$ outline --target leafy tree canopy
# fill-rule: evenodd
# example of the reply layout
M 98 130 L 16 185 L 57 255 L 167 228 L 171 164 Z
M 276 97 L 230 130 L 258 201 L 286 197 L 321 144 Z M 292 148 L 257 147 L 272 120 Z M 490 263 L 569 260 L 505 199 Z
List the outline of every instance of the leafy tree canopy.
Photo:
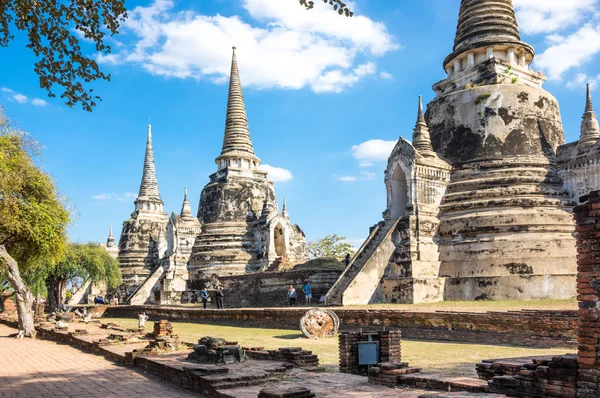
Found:
M 347 243 L 345 237 L 334 234 L 335 235 L 329 235 L 323 238 L 308 243 L 306 249 L 307 254 L 311 258 L 331 257 L 340 258 L 344 257 L 348 254 L 353 255 L 355 251 L 351 244 Z
M 106 282 L 109 289 L 115 288 L 121 285 L 122 281 L 119 265 L 116 259 L 112 258 L 104 248 L 95 243 L 77 244 L 79 243 L 71 243 L 67 247 L 62 259 L 58 261 L 54 267 L 49 267 L 50 273 L 55 277 L 70 281 L 76 279 L 91 280 L 97 282 Z
M 39 77 L 40 87 L 46 90 L 50 97 L 55 97 L 53 87 L 58 86 L 62 92 L 60 96 L 70 108 L 79 103 L 85 111 L 91 111 L 100 97 L 93 94 L 93 89 L 89 87 L 89 83 L 96 80 L 110 80 L 110 76 L 102 72 L 93 56 L 84 56 L 80 41 L 87 40 L 94 46 L 96 51 L 108 55 L 112 49 L 106 42 L 106 37 L 118 34 L 120 25 L 127 17 L 124 0 L 0 0 L 0 47 L 7 47 L 14 38 L 15 31 L 22 31 L 27 35 L 28 47 L 38 58 L 33 70 Z
M 33 273 L 46 262 L 59 260 L 62 256 L 66 245 L 66 228 L 70 220 L 70 216 L 59 196 L 52 179 L 35 164 L 32 158 L 39 153 L 39 144 L 15 127 L 0 108 L 0 245 L 5 246 L 7 251 L 19 264 L 21 272 L 26 275 Z
M 25 282 L 30 281 L 40 282 L 39 275 L 43 273 L 45 264 L 59 260 L 62 256 L 66 243 L 66 230 L 70 217 L 59 197 L 53 182 L 49 176 L 36 166 L 32 158 L 37 154 L 38 145 L 24 133 L 14 127 L 0 108 L 0 268 L 10 283 L 14 291 L 20 328 L 26 337 L 35 337 L 32 309 L 33 299 L 31 291 Z

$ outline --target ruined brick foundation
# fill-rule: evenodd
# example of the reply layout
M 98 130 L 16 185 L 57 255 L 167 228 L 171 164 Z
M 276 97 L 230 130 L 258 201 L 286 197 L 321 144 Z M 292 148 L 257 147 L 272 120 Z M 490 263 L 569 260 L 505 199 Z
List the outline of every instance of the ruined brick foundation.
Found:
M 577 226 L 577 256 L 578 268 L 577 285 L 580 323 L 578 337 L 578 355 L 579 373 L 577 381 L 577 398 L 596 398 L 600 396 L 600 191 L 594 191 L 587 196 L 587 201 L 574 209 Z

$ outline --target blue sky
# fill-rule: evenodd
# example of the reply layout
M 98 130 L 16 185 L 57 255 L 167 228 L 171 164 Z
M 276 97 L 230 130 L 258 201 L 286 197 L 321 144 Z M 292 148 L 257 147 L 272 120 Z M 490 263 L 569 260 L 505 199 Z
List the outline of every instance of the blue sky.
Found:
M 216 168 L 213 160 L 220 153 L 225 116 L 228 72 L 232 45 L 238 46 L 238 59 L 254 148 L 263 163 L 278 169 L 271 172 L 279 202 L 286 196 L 291 219 L 302 227 L 310 240 L 334 233 L 344 235 L 356 246 L 367 235 L 369 227 L 379 221 L 386 205 L 383 178 L 388 153 L 400 135 L 410 140 L 415 121 L 418 94 L 427 102 L 433 98 L 432 84 L 444 78 L 442 59 L 451 52 L 460 0 L 424 0 L 417 2 L 394 0 L 358 0 L 348 4 L 355 12 L 355 18 L 340 17 L 318 0 L 313 11 L 305 11 L 296 0 L 220 0 L 176 1 L 128 1 L 131 18 L 113 41 L 113 55 L 100 58 L 104 70 L 112 74 L 112 82 L 95 84 L 95 90 L 104 99 L 92 113 L 66 108 L 58 98 L 48 98 L 33 71 L 34 56 L 25 47 L 24 37 L 18 34 L 8 49 L 0 49 L 0 104 L 17 125 L 30 133 L 46 147 L 39 162 L 54 178 L 60 191 L 74 203 L 78 214 L 69 234 L 74 241 L 105 241 L 110 223 L 118 236 L 121 224 L 131 213 L 141 177 L 147 124 L 151 119 L 159 187 L 167 210 L 180 212 L 184 186 L 188 186 L 192 208 L 197 208 L 200 192 Z M 600 0 L 515 0 L 523 37 L 537 49 L 535 68 L 550 77 L 544 87 L 559 99 L 567 142 L 577 140 L 584 106 L 584 83 L 590 81 L 595 90 L 599 80 Z

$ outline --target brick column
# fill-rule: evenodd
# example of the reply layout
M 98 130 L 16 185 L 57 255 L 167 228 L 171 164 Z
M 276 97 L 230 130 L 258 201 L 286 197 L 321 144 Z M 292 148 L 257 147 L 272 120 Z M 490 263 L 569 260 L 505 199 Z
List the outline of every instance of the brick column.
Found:
M 578 256 L 578 267 L 577 286 L 579 306 L 578 359 L 579 368 L 577 386 L 577 398 L 600 398 L 600 190 L 588 194 L 588 201 L 574 208 L 577 225 L 576 231 Z
M 339 364 L 340 372 L 342 373 L 357 374 L 357 343 L 359 340 L 359 332 L 346 332 L 339 334 Z
M 380 332 L 380 351 L 381 355 L 380 362 L 385 363 L 392 362 L 392 363 L 401 361 L 401 330 L 389 330 Z

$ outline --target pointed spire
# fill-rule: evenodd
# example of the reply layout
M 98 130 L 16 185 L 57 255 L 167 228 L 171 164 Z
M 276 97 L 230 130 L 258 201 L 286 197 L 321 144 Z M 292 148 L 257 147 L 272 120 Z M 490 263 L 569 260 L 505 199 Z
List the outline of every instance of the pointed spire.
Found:
M 187 187 L 185 187 L 184 192 L 184 198 L 180 215 L 182 219 L 188 219 L 193 218 L 193 216 L 190 205 L 188 201 Z
M 586 98 L 586 105 L 585 112 L 594 112 L 593 107 L 591 92 L 590 88 L 590 84 L 589 83 L 585 86 L 587 87 Z
M 600 138 L 600 127 L 597 116 L 594 111 L 593 106 L 590 85 L 588 84 L 587 86 L 585 111 L 583 115 L 583 119 L 581 127 L 581 133 L 578 146 L 581 150 L 587 148 L 597 143 Z
M 162 205 L 163 203 L 160 196 L 156 175 L 154 160 L 152 141 L 152 128 L 149 123 L 148 128 L 147 142 L 142 179 L 138 196 L 136 200 L 136 204 L 147 201 L 152 202 L 156 202 Z
M 434 155 L 434 153 L 431 142 L 430 138 L 430 134 L 425 119 L 423 109 L 422 101 L 422 97 L 419 95 L 418 115 L 416 124 L 414 130 L 412 140 L 412 144 L 415 149 L 422 155 L 426 156 L 430 156 Z
M 289 218 L 288 212 L 287 209 L 286 198 L 283 198 L 283 204 L 282 215 L 287 218 Z
M 110 226 L 109 235 L 107 240 L 106 247 L 114 247 L 115 245 L 115 240 L 113 235 L 112 224 Z
M 529 44 L 522 41 L 512 0 L 462 0 L 461 4 L 453 52 L 444 60 L 444 65 L 446 65 L 462 54 L 470 50 L 483 49 L 494 46 L 508 46 L 523 49 L 529 56 L 529 61 L 533 60 L 534 50 Z
M 231 65 L 230 80 L 223 145 L 221 154 L 216 160 L 218 165 L 220 160 L 237 159 L 242 159 L 254 161 L 257 166 L 260 161 L 255 155 L 250 135 L 246 111 L 238 68 L 236 53 L 236 47 L 233 47 L 233 52 Z

